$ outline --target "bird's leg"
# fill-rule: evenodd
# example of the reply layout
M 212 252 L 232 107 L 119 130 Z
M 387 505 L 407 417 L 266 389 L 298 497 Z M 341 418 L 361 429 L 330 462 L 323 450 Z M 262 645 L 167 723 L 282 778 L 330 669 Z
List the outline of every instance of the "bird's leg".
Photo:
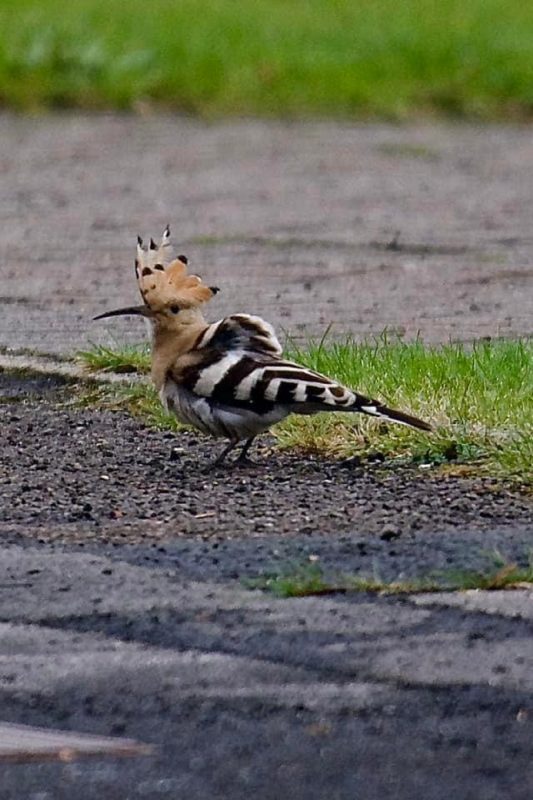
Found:
M 253 463 L 248 457 L 248 452 L 256 436 L 250 436 L 245 442 L 242 448 L 240 453 L 235 462 L 240 464 Z
M 182 451 L 182 448 L 178 448 L 175 444 L 173 444 L 170 449 L 169 454 L 169 460 L 172 461 L 177 461 L 180 459 L 180 455 Z
M 239 444 L 239 440 L 231 440 L 229 443 L 222 451 L 216 459 L 208 464 L 204 469 L 204 471 L 208 471 L 212 468 L 216 467 L 222 464 L 226 458 L 229 453 Z

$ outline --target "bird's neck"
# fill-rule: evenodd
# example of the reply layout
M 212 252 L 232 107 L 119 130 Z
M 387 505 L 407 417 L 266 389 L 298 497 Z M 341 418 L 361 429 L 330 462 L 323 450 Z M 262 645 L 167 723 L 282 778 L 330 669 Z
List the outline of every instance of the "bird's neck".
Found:
M 199 318 L 177 330 L 171 331 L 154 329 L 152 336 L 152 356 L 151 377 L 158 392 L 162 389 L 168 372 L 177 359 L 190 351 L 200 336 L 207 329 L 208 324 L 203 317 Z

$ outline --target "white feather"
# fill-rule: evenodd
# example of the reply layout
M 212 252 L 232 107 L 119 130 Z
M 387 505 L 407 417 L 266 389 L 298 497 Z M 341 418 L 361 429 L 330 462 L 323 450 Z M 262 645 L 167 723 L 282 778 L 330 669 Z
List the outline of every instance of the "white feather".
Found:
M 279 378 L 273 378 L 269 383 L 265 391 L 265 399 L 274 402 L 276 401 L 279 387 L 280 383 L 281 382 Z
M 194 392 L 202 396 L 211 396 L 215 387 L 226 374 L 232 366 L 238 363 L 241 359 L 241 354 L 237 351 L 230 351 L 219 361 L 212 365 L 203 369 L 199 377 L 194 386 Z
M 252 390 L 262 375 L 264 370 L 259 368 L 254 370 L 237 384 L 235 391 L 235 396 L 236 400 L 246 401 L 250 398 Z

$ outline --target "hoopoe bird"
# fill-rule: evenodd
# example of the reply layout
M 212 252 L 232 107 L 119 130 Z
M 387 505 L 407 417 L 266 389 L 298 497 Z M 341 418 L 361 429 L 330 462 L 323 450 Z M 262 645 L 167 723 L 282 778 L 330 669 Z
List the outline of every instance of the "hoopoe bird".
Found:
M 145 317 L 151 323 L 151 376 L 163 405 L 182 422 L 210 435 L 227 439 L 228 443 L 212 465 L 219 465 L 240 444 L 242 448 L 236 462 L 245 462 L 254 438 L 292 413 L 309 415 L 321 412 L 359 412 L 427 431 L 432 429 L 428 423 L 347 388 L 328 377 L 283 358 L 282 348 L 271 325 L 259 317 L 243 313 L 230 315 L 210 325 L 203 316 L 202 306 L 218 292 L 218 288 L 205 285 L 199 276 L 188 274 L 188 259 L 182 255 L 172 258 L 168 225 L 158 246 L 151 238 L 148 246 L 138 237 L 135 271 L 143 304 L 101 313 L 95 319 L 131 314 Z

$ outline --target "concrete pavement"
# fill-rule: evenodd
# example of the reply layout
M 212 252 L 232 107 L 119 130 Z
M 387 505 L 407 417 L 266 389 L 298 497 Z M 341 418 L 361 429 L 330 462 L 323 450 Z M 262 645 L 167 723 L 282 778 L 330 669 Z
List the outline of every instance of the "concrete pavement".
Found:
M 235 311 L 257 312 L 294 336 L 319 335 L 332 323 L 334 333 L 348 332 L 359 338 L 388 330 L 433 341 L 532 333 L 533 304 L 531 289 L 533 254 L 530 215 L 533 198 L 533 146 L 529 128 L 517 126 L 389 125 L 239 121 L 215 125 L 174 117 L 94 116 L 66 115 L 26 119 L 4 114 L 0 116 L 1 157 L 0 346 L 66 354 L 94 342 L 139 341 L 145 333 L 136 321 L 91 324 L 95 312 L 136 300 L 132 266 L 136 233 L 156 236 L 169 221 L 178 250 L 189 255 L 192 268 L 223 289 L 210 309 L 213 318 Z
M 453 791 L 458 797 L 529 798 L 533 787 L 532 746 L 533 604 L 531 591 L 383 598 L 361 595 L 280 600 L 232 585 L 187 580 L 178 569 L 141 567 L 122 562 L 119 550 L 112 556 L 4 546 L 0 563 L 1 609 L 0 681 L 3 715 L 7 720 L 134 737 L 158 746 L 154 756 L 133 761 L 3 767 L 3 797 L 51 798 L 71 796 L 132 798 L 192 796 L 241 798 L 252 791 L 258 798 L 293 797 L 444 798 Z

